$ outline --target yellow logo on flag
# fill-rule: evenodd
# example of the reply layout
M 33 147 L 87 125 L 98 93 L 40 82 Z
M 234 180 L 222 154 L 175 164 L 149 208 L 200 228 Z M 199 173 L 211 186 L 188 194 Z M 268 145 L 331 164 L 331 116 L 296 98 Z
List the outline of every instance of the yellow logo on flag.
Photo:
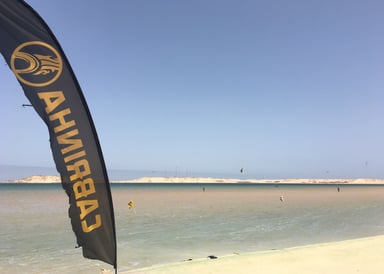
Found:
M 48 86 L 57 80 L 61 74 L 63 66 L 62 60 L 60 55 L 56 49 L 50 45 L 46 43 L 38 41 L 32 41 L 21 44 L 17 47 L 12 54 L 10 63 L 12 71 L 14 72 L 19 81 L 29 86 L 38 87 Z

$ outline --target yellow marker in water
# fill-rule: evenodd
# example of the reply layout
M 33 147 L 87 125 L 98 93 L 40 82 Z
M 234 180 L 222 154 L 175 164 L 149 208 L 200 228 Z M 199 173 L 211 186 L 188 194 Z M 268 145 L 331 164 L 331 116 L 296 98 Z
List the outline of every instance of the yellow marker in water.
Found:
M 129 201 L 128 204 L 128 208 L 130 209 L 134 208 L 134 202 L 133 201 Z

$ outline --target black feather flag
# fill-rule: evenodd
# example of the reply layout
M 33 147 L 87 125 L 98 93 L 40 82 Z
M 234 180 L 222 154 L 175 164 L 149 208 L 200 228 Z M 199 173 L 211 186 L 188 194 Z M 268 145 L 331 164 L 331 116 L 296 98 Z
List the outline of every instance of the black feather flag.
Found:
M 27 4 L 23 1 L 17 0 L 0 0 L 0 51 L 20 83 L 26 96 L 36 111 L 46 124 L 49 131 L 51 148 L 56 167 L 61 176 L 62 185 L 69 197 L 69 214 L 74 232 L 77 238 L 77 244 L 83 248 L 83 255 L 87 258 L 100 260 L 110 264 L 116 269 L 116 237 L 113 207 L 109 182 L 103 157 L 95 128 L 86 102 L 80 87 L 65 55 L 58 42 L 49 28 L 37 13 Z

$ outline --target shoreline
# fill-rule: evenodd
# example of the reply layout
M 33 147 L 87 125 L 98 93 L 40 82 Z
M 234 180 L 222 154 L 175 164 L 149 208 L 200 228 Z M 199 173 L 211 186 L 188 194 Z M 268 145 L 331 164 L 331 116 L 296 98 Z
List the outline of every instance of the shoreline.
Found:
M 203 274 L 214 273 L 228 274 L 239 273 L 243 274 L 252 273 L 272 274 L 279 273 L 291 274 L 296 273 L 329 273 L 346 274 L 359 272 L 360 273 L 381 273 L 384 268 L 384 260 L 381 258 L 384 253 L 384 235 L 376 236 L 340 241 L 301 246 L 275 250 L 262 251 L 222 256 L 216 259 L 202 258 L 183 262 L 160 265 L 120 272 L 122 274 L 158 274 L 162 273 L 173 274 L 179 273 L 188 274 L 199 273 Z
M 255 179 L 223 178 L 199 177 L 142 177 L 137 179 L 129 180 L 111 181 L 117 183 L 196 183 L 200 184 L 205 183 L 220 183 L 237 184 L 235 183 L 244 184 L 309 184 L 374 184 L 384 184 L 384 179 L 361 178 L 357 179 L 339 178 L 328 179 L 320 178 L 305 178 L 271 179 Z
M 170 183 L 168 184 L 177 183 L 182 183 L 211 184 L 217 183 L 222 184 L 334 184 L 338 185 L 355 184 L 366 185 L 377 184 L 384 184 L 384 179 L 361 178 L 357 179 L 339 178 L 330 179 L 318 178 L 302 178 L 280 179 L 250 179 L 228 178 L 198 177 L 141 177 L 136 179 L 124 180 L 111 180 L 110 182 L 114 184 L 123 183 Z M 46 183 L 61 183 L 60 176 L 47 176 L 33 175 L 25 178 L 5 181 L 5 183 Z

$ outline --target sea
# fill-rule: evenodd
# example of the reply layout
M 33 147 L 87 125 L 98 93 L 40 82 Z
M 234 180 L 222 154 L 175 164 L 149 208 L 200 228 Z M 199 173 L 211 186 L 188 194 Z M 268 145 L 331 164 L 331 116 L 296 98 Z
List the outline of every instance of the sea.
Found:
M 122 272 L 157 265 L 192 260 L 209 256 L 220 256 L 257 251 L 279 249 L 297 246 L 359 238 L 384 234 L 384 185 L 260 184 L 111 184 L 116 222 L 118 262 L 118 271 Z M 12 184 L 0 183 L 0 273 L 100 273 L 101 269 L 114 269 L 101 261 L 83 258 L 81 248 L 76 248 L 76 241 L 68 216 L 68 199 L 60 184 Z M 127 206 L 131 200 L 134 204 L 133 209 Z

